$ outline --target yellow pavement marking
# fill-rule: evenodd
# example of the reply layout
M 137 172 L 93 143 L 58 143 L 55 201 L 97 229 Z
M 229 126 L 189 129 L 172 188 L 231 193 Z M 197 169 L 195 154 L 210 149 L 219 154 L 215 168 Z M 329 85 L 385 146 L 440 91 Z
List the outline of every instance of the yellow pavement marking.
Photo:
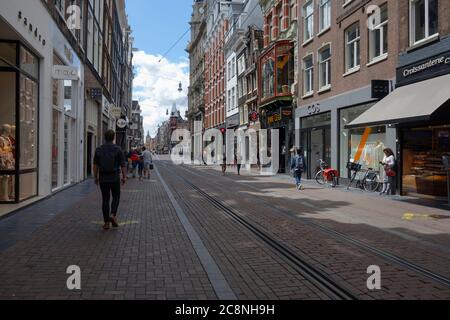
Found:
M 408 220 L 410 221 L 415 219 L 432 220 L 445 219 L 449 219 L 450 217 L 433 214 L 428 214 L 410 213 L 409 212 L 404 214 L 402 219 L 404 220 Z
M 119 226 L 123 226 L 127 225 L 138 224 L 141 222 L 133 220 L 132 221 L 128 221 L 118 222 Z M 92 221 L 93 224 L 102 225 L 104 224 L 104 221 Z

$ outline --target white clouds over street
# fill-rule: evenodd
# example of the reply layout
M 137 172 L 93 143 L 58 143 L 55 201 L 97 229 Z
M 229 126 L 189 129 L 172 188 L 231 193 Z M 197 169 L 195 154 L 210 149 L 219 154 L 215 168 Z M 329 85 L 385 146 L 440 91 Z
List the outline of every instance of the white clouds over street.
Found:
M 156 134 L 158 126 L 162 121 L 167 120 L 166 109 L 170 111 L 175 101 L 183 117 L 187 108 L 187 89 L 189 85 L 189 63 L 187 58 L 182 58 L 177 62 L 172 62 L 164 58 L 159 62 L 161 56 L 146 54 L 144 51 L 134 52 L 134 57 L 133 62 L 135 71 L 133 99 L 139 101 L 143 111 L 145 131 L 149 130 L 152 137 Z M 178 85 L 181 81 L 183 88 L 183 92 L 178 92 Z

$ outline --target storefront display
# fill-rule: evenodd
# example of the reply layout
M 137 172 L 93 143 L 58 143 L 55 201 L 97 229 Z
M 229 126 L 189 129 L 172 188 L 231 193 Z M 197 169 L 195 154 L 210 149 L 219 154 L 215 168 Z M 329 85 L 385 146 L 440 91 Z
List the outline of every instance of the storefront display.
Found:
M 363 169 L 371 168 L 376 170 L 380 170 L 380 174 L 383 174 L 379 163 L 383 158 L 383 150 L 386 146 L 386 128 L 385 126 L 350 129 L 345 129 L 345 126 L 370 108 L 374 104 L 364 104 L 364 105 L 342 109 L 340 109 L 340 126 L 341 130 L 340 141 L 340 176 L 347 178 L 351 175 L 347 168 L 347 164 L 349 161 L 361 163 Z
M 403 129 L 402 132 L 403 175 L 402 177 L 403 193 L 407 195 L 424 195 L 434 197 L 443 197 L 447 196 L 446 177 L 442 156 L 450 156 L 450 146 L 449 142 L 450 134 L 450 125 L 433 126 Z
M 37 58 L 19 42 L 9 41 L 0 43 L 0 57 L 7 57 L 0 66 L 0 196 L 0 202 L 17 202 L 37 195 L 37 141 L 38 137 L 37 126 L 38 94 L 38 70 L 39 62 Z

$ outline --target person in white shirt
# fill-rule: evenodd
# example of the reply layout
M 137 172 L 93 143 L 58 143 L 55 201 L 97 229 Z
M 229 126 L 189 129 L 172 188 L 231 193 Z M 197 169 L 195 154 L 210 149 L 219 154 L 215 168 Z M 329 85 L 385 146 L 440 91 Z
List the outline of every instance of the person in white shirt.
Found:
M 381 195 L 386 194 L 390 194 L 392 190 L 392 185 L 393 185 L 396 174 L 395 169 L 395 156 L 393 151 L 389 148 L 385 148 L 383 151 L 385 155 L 382 162 L 379 163 L 384 166 L 385 174 L 385 178 L 383 182 L 383 188 L 380 194 Z
M 153 165 L 153 161 L 151 152 L 144 147 L 141 149 L 143 150 L 142 154 L 144 165 L 144 178 L 150 179 L 152 166 Z

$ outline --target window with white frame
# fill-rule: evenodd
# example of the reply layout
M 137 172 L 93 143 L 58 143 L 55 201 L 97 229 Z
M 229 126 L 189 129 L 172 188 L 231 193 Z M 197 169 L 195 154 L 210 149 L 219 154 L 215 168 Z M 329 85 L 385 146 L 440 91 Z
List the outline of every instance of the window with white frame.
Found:
M 373 61 L 381 58 L 386 56 L 388 52 L 388 13 L 387 4 L 380 7 L 380 13 L 376 12 L 369 17 L 369 19 L 373 19 L 372 24 L 372 28 L 373 29 L 369 28 L 369 61 Z
M 345 32 L 346 47 L 345 54 L 346 72 L 352 71 L 360 66 L 360 31 L 359 24 L 357 23 L 347 29 Z
M 232 95 L 231 93 L 232 98 L 230 99 L 232 99 L 231 104 L 231 109 L 235 109 L 236 102 L 235 101 L 235 89 L 233 86 L 232 91 Z
M 304 42 L 308 41 L 309 40 L 313 37 L 313 29 L 314 21 L 313 23 L 314 17 L 314 5 L 312 0 L 309 0 L 303 7 L 303 27 L 304 31 L 303 34 L 303 38 Z
M 313 59 L 313 55 L 311 54 L 303 59 L 303 71 L 304 77 L 303 84 L 304 88 L 303 92 L 305 96 L 312 93 L 314 89 L 313 86 L 313 82 L 314 78 L 313 73 L 314 68 Z
M 230 80 L 232 75 L 231 70 L 231 61 L 229 61 L 228 64 L 228 78 L 227 76 L 228 80 Z
M 410 0 L 410 32 L 411 46 L 421 41 L 425 40 L 438 34 L 438 0 Z
M 235 77 L 236 73 L 236 58 L 233 58 L 232 61 L 232 72 L 231 70 L 232 77 Z
M 319 12 L 319 21 L 320 31 L 323 31 L 327 29 L 331 26 L 331 0 L 318 0 L 320 1 L 319 6 L 320 7 Z
M 319 50 L 319 85 L 320 89 L 325 89 L 331 86 L 331 49 L 330 45 L 328 45 Z
M 231 90 L 228 90 L 228 103 L 227 110 L 230 111 L 231 111 L 231 106 L 232 108 L 231 101 Z

